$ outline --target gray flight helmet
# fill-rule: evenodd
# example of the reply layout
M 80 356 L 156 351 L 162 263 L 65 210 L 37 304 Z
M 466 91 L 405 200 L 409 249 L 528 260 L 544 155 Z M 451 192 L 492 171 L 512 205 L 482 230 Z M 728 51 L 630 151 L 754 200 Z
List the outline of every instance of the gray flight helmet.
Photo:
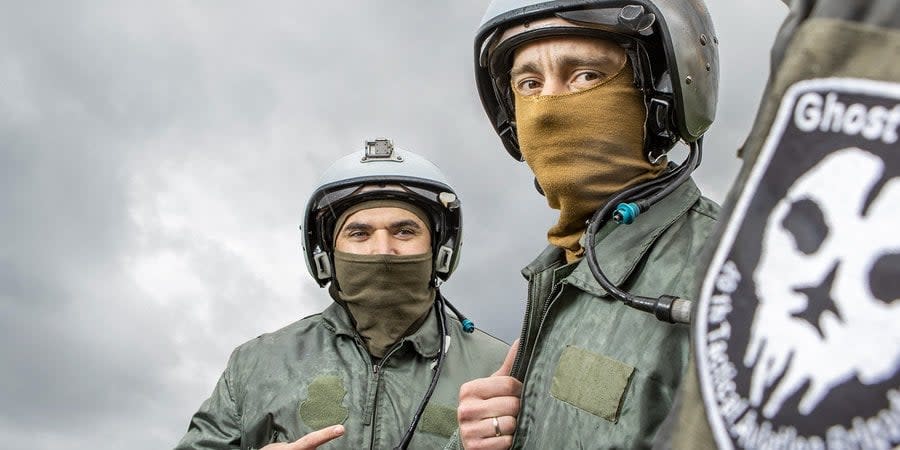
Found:
M 549 36 L 570 35 L 594 36 L 616 41 L 625 48 L 634 68 L 637 87 L 643 92 L 647 111 L 645 150 L 649 160 L 654 161 L 665 154 L 678 140 L 693 142 L 702 137 L 715 118 L 719 74 L 718 39 L 706 6 L 702 0 L 557 0 L 551 1 L 529 0 L 493 0 L 482 19 L 475 41 L 475 61 L 476 85 L 486 113 L 509 154 L 518 160 L 522 160 L 517 138 L 513 100 L 509 85 L 509 66 L 515 47 L 527 41 Z M 499 42 L 505 30 L 539 19 L 556 16 L 572 23 L 573 27 L 557 27 L 528 31 L 518 36 Z
M 457 267 L 462 241 L 462 219 L 459 199 L 445 176 L 438 167 L 420 155 L 395 147 L 389 139 L 366 140 L 364 150 L 354 152 L 339 159 L 322 174 L 308 202 L 302 226 L 302 245 L 308 271 L 321 288 L 333 280 L 334 227 L 339 216 L 350 207 L 363 201 L 383 199 L 400 200 L 419 207 L 429 216 L 434 267 L 433 282 L 446 281 Z

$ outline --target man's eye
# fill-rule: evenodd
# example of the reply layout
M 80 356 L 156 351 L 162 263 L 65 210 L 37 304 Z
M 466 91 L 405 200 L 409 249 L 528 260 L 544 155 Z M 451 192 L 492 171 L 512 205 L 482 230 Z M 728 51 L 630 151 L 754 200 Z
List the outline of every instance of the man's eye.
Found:
M 402 235 L 414 235 L 416 234 L 415 230 L 414 230 L 410 228 L 402 228 L 398 230 L 397 234 Z
M 584 83 L 602 80 L 606 78 L 606 74 L 601 72 L 593 71 L 583 71 L 576 74 L 575 81 Z
M 363 231 L 352 231 L 347 234 L 351 238 L 362 238 L 367 236 L 367 233 Z
M 531 93 L 540 89 L 542 84 L 537 80 L 533 79 L 526 79 L 518 82 L 516 85 L 517 90 L 521 92 L 526 94 Z

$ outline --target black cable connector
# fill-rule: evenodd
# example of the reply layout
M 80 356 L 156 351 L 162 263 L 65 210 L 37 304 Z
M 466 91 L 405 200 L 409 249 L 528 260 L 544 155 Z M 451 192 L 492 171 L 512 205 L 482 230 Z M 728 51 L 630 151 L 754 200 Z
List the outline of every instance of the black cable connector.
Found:
M 659 320 L 674 323 L 690 323 L 691 301 L 664 294 L 658 298 L 636 296 L 615 286 L 606 276 L 600 267 L 595 254 L 593 238 L 603 225 L 611 219 L 624 224 L 630 223 L 625 210 L 618 211 L 618 216 L 614 211 L 619 205 L 633 203 L 638 213 L 630 217 L 632 220 L 672 192 L 689 179 L 693 170 L 699 163 L 702 153 L 702 138 L 690 145 L 690 151 L 685 161 L 667 173 L 658 178 L 620 192 L 607 201 L 592 217 L 585 233 L 588 238 L 585 247 L 585 254 L 591 273 L 598 283 L 613 297 L 630 307 L 653 314 Z
M 469 319 L 464 315 L 453 305 L 448 300 L 444 299 L 445 305 L 450 308 L 452 312 L 456 315 L 462 326 L 464 332 L 469 333 L 473 333 L 476 328 L 474 322 Z

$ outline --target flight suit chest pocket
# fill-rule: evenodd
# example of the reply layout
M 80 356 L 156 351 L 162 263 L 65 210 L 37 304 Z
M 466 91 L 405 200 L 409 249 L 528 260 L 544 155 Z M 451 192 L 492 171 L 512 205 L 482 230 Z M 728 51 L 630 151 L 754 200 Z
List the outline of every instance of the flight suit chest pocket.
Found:
M 614 423 L 617 422 L 622 400 L 630 379 L 634 371 L 633 367 L 617 360 L 570 345 L 563 350 L 553 376 L 550 392 L 553 397 L 568 404 Z

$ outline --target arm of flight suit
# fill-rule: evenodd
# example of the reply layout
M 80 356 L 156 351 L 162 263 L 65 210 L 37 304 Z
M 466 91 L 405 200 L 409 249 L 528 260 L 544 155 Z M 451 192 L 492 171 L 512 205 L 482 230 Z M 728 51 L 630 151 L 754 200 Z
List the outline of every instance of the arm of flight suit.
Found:
M 724 204 L 719 229 L 710 241 L 718 242 L 734 208 L 737 198 L 741 194 L 771 129 L 785 92 L 798 81 L 817 78 L 840 77 L 870 79 L 896 82 L 900 81 L 900 64 L 896 64 L 896 56 L 900 50 L 900 3 L 895 0 L 783 0 L 790 10 L 778 33 L 771 51 L 771 66 L 769 78 L 753 127 L 740 153 L 745 162 Z M 654 449 L 684 448 L 697 449 L 716 448 L 700 392 L 696 363 L 692 356 L 690 367 L 677 396 L 673 408 L 654 441 Z M 699 268 L 706 272 L 711 255 L 711 251 Z
M 187 432 L 175 450 L 200 449 L 238 449 L 241 441 L 240 418 L 232 390 L 231 360 L 216 385 L 210 397 L 202 403 L 199 409 L 192 417 Z

